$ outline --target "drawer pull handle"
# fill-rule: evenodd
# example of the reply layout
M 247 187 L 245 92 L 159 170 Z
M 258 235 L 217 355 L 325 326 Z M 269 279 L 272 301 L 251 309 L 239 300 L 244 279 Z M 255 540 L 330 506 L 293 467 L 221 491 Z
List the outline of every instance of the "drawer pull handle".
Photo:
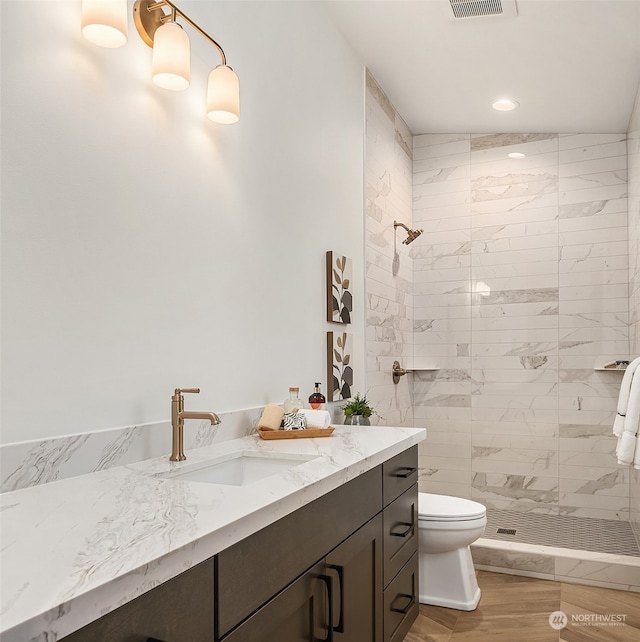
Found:
M 417 468 L 413 467 L 401 467 L 396 470 L 392 475 L 399 478 L 406 478 L 410 477 L 413 473 L 417 471 Z
M 393 536 L 404 538 L 408 536 L 413 531 L 414 527 L 414 523 L 405 523 L 401 522 L 395 526 L 390 530 L 390 534 Z M 398 531 L 394 530 L 397 526 L 402 526 L 406 527 L 403 531 Z
M 327 637 L 321 640 L 316 640 L 316 642 L 333 642 L 333 600 L 332 579 L 330 576 L 321 574 L 317 576 L 325 585 L 327 590 L 328 604 L 328 614 L 327 633 Z
M 336 627 L 332 627 L 334 631 L 340 633 L 344 633 L 344 566 L 328 564 L 328 568 L 336 571 L 339 580 L 340 596 L 339 605 L 340 603 L 340 612 L 338 624 Z
M 415 596 L 406 594 L 398 594 L 395 599 L 394 602 L 399 598 L 405 598 L 409 600 L 406 606 L 402 608 L 398 608 L 394 607 L 392 602 L 391 608 L 390 606 L 391 611 L 399 613 L 406 615 L 415 603 Z
M 163 642 L 163 641 L 156 639 L 158 638 L 153 638 L 149 637 L 146 642 Z

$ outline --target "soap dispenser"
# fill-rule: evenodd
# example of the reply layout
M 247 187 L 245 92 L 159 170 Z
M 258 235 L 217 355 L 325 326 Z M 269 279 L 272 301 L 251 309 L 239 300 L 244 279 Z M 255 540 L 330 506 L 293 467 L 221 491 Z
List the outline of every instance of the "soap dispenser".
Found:
M 314 392 L 310 396 L 308 401 L 309 401 L 310 408 L 317 410 L 324 410 L 326 400 L 320 389 L 321 383 L 317 382 L 315 384 Z

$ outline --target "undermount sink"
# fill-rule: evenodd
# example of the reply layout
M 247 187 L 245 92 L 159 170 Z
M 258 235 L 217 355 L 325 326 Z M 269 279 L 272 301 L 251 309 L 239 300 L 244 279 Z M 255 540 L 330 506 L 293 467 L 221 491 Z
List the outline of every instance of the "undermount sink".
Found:
M 290 470 L 317 457 L 317 455 L 295 455 L 268 453 L 235 452 L 215 459 L 189 466 L 180 470 L 163 475 L 167 479 L 178 479 L 184 481 L 199 482 L 238 486 L 245 486 L 256 482 L 267 477 Z

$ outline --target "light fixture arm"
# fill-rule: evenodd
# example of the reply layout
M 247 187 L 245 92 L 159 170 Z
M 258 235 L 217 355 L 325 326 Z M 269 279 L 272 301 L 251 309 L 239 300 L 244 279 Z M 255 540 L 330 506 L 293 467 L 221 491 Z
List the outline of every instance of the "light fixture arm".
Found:
M 223 49 L 219 43 L 201 28 L 175 5 L 169 0 L 161 0 L 157 2 L 150 0 L 136 0 L 134 7 L 134 22 L 139 33 L 145 43 L 152 47 L 155 30 L 162 24 L 168 21 L 175 21 L 177 15 L 184 20 L 202 36 L 210 42 L 218 51 L 222 61 L 222 65 L 226 65 L 226 56 Z M 164 6 L 168 6 L 171 10 L 171 14 L 166 14 L 162 11 L 158 12 L 162 15 L 153 15 Z

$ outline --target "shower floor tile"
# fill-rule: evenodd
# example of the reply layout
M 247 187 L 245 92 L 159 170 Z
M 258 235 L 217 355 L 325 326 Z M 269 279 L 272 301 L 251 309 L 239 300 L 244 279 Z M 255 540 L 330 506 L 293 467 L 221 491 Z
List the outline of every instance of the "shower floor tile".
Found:
M 533 514 L 487 508 L 487 525 L 483 537 L 490 539 L 596 552 L 630 556 L 640 556 L 640 549 L 629 522 L 621 521 L 580 517 Z

